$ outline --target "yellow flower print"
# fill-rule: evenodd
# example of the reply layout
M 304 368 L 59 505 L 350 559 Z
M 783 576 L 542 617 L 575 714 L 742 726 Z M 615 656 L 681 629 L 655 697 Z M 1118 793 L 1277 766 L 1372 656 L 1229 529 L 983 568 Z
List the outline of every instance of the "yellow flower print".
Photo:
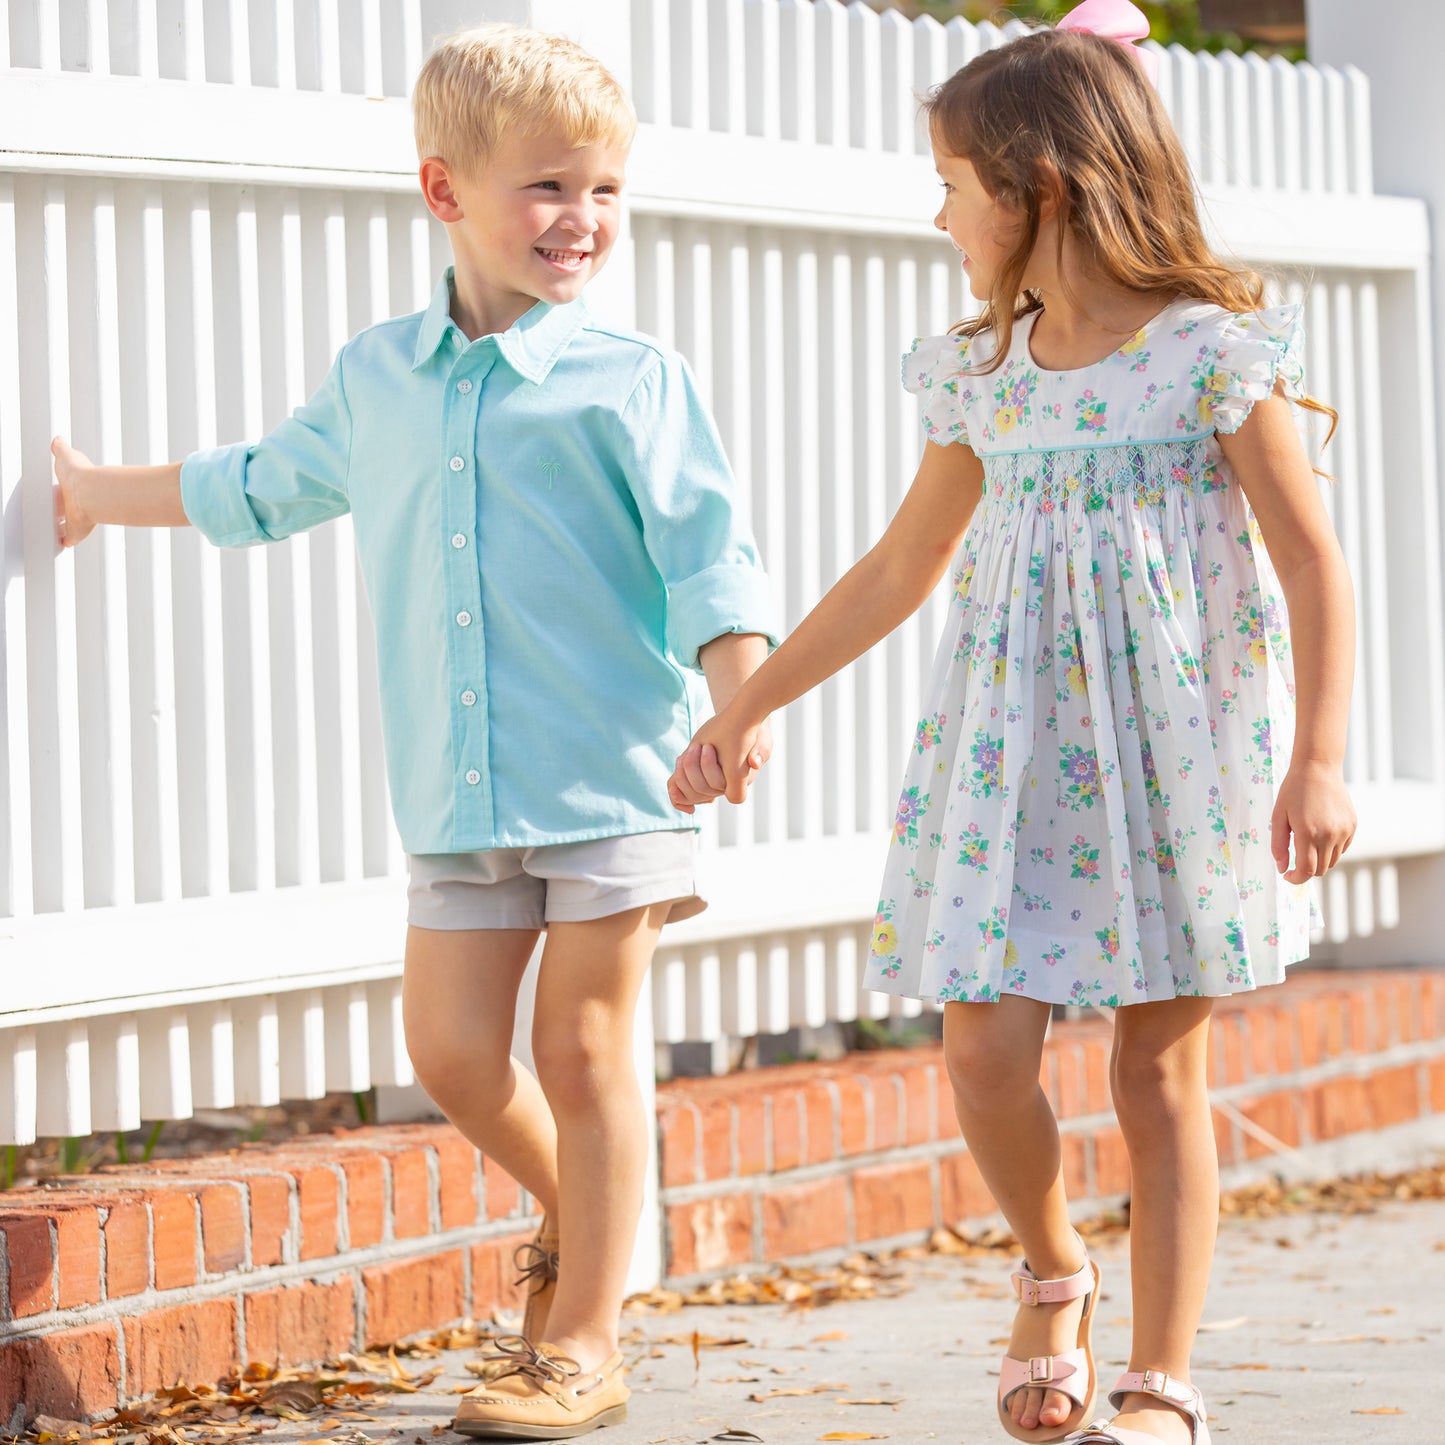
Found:
M 1073 664 L 1067 668 L 1066 673 L 1069 688 L 1071 693 L 1082 696 L 1086 691 L 1086 679 L 1085 670 L 1082 664 Z
M 871 950 L 872 956 L 888 956 L 895 952 L 898 944 L 898 937 L 896 927 L 890 922 L 878 922 L 875 927 Z
M 996 411 L 994 421 L 996 431 L 1000 434 L 1005 434 L 1012 431 L 1016 424 L 1018 419 L 1017 409 L 1013 407 L 1003 407 Z
M 1004 963 L 1005 967 L 1011 968 L 1016 966 L 1018 962 L 1018 948 L 1016 942 L 1011 939 L 1006 944 L 1004 954 Z
M 1143 349 L 1146 337 L 1145 329 L 1141 328 L 1130 341 L 1120 348 L 1121 354 L 1129 355 L 1134 354 Z

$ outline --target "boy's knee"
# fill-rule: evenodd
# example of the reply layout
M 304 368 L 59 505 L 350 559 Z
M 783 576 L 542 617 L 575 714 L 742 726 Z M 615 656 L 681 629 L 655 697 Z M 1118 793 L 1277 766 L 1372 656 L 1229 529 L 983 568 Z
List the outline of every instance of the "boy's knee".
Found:
M 612 1038 L 603 1030 L 576 1027 L 575 1020 L 564 1024 L 543 1024 L 539 1021 L 533 1032 L 533 1062 L 539 1082 L 554 1109 L 585 1108 L 616 1092 L 620 1083 L 632 1080 L 633 1068 L 630 1033 L 625 1041 Z

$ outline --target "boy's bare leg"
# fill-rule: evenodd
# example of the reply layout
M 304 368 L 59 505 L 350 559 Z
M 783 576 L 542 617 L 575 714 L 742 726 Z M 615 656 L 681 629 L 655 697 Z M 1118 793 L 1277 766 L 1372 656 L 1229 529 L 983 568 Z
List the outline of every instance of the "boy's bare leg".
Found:
M 1061 1165 L 1061 1148 L 1056 1120 L 1039 1080 L 1042 1049 L 1051 1011 L 1048 1004 L 1008 994 L 994 1003 L 946 1003 L 944 1014 L 944 1046 L 958 1120 L 969 1149 L 988 1188 L 1008 1222 L 1035 1277 L 1055 1280 L 1076 1272 L 1084 1253 L 1069 1218 Z M 1018 1359 L 1054 1354 L 1075 1346 L 1084 1302 L 1080 1299 L 1017 1309 L 1008 1354 Z M 1076 1406 L 1059 1391 L 1033 1388 L 1017 1390 L 1010 1402 L 1010 1415 L 1025 1428 L 1062 1424 Z
M 555 1218 L 557 1208 L 557 1135 L 548 1103 L 535 1077 L 511 1057 L 517 992 L 539 935 L 537 930 L 433 930 L 413 927 L 408 930 L 403 989 L 403 1012 L 408 1049 L 418 1078 L 434 1102 L 465 1137 L 515 1179 Z
M 1179 1380 L 1190 1380 L 1190 1357 L 1207 1291 L 1218 1220 L 1218 1163 L 1206 1074 L 1211 998 L 1183 998 L 1133 1005 L 1116 1010 L 1111 1080 L 1114 1102 L 1131 1163 L 1130 1237 L 1134 1335 L 1128 1370 L 1162 1369 Z M 1118 1423 L 1171 1441 L 1188 1442 L 1191 1426 L 1179 1412 L 1148 1395 L 1127 1396 Z
M 586 923 L 550 923 L 536 993 L 533 1042 L 535 1062 L 557 1129 L 561 1266 L 546 1338 L 586 1371 L 601 1365 L 617 1349 L 619 1316 L 640 1213 L 648 1153 L 648 1128 L 634 1061 L 634 1022 L 637 1000 L 670 905 L 665 902 Z

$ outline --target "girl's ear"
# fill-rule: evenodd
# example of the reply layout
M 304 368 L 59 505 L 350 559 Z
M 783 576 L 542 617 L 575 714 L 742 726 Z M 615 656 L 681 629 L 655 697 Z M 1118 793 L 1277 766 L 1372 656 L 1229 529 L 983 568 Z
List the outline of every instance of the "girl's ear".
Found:
M 448 166 L 440 157 L 428 157 L 421 162 L 419 177 L 421 189 L 428 208 L 442 223 L 453 223 L 463 219 L 464 211 L 460 200 L 456 193 Z
M 1062 177 L 1051 161 L 1041 157 L 1035 164 L 1038 183 L 1039 203 L 1039 218 L 1041 223 L 1046 223 L 1057 219 L 1064 207 L 1065 189 Z

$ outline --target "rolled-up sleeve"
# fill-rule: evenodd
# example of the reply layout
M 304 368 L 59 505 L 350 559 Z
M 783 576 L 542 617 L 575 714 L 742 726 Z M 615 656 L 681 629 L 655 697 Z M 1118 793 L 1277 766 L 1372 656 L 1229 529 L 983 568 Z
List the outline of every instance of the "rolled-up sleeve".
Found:
M 737 486 L 715 427 L 699 397 L 694 379 L 680 355 L 664 354 L 637 384 L 622 415 L 628 480 L 641 518 L 646 547 L 667 588 L 667 643 L 672 655 L 687 667 L 699 668 L 699 650 L 712 639 L 727 633 L 758 633 L 775 646 L 779 635 L 771 588 L 752 537 L 738 510 Z
M 313 397 L 259 442 L 225 446 L 194 453 L 181 466 L 182 503 L 189 522 L 218 546 L 239 547 L 279 540 L 342 515 L 349 510 L 348 476 L 353 423 L 345 395 L 342 353 Z

